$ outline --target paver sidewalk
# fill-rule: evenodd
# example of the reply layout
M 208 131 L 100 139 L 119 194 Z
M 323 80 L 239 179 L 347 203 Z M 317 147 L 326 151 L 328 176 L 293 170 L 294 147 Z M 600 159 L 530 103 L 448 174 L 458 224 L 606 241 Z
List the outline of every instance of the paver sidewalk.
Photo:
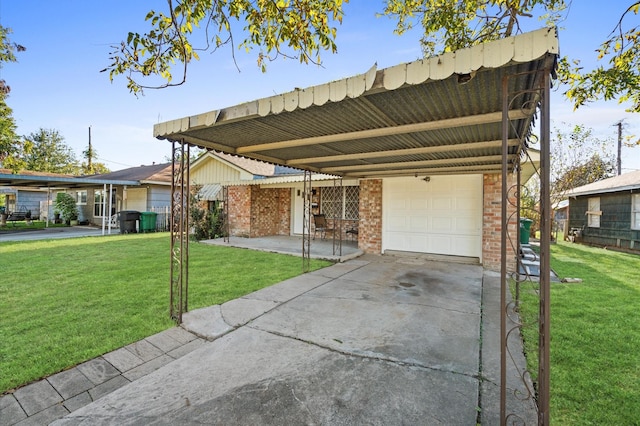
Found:
M 47 424 L 68 414 L 106 395 L 123 386 L 148 374 L 196 349 L 207 341 L 179 327 L 174 327 L 79 365 L 18 389 L 13 393 L 0 397 L 0 425 L 40 425 Z

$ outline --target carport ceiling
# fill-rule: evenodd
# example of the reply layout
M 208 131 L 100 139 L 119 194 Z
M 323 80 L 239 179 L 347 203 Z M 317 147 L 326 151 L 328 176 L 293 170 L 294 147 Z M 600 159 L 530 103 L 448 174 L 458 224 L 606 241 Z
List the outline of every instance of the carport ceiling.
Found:
M 539 89 L 543 73 L 553 73 L 559 49 L 556 29 L 547 28 L 427 59 L 379 70 L 374 67 L 364 74 L 239 105 L 154 125 L 154 134 L 157 138 L 178 141 L 205 148 L 313 171 L 348 177 L 379 177 L 424 174 L 496 173 L 502 168 L 502 80 L 508 75 L 508 92 L 514 100 L 509 108 L 508 152 L 510 170 L 528 146 L 528 140 L 539 101 Z

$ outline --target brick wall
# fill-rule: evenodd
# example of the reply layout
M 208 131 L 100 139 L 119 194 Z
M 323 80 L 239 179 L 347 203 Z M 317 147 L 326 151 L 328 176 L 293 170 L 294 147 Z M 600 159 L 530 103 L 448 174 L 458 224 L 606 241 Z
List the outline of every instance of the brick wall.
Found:
M 370 180 L 364 180 L 360 181 L 359 197 L 359 224 L 358 247 L 366 253 L 373 253 L 377 254 L 381 253 L 382 247 L 381 241 L 382 237 L 382 179 L 372 179 Z
M 230 186 L 228 189 L 228 202 L 229 228 L 231 236 L 249 237 L 251 232 L 251 198 L 252 186 Z
M 287 188 L 261 188 L 256 185 L 232 186 L 228 187 L 230 232 L 232 236 L 249 237 L 259 237 L 271 235 L 289 235 L 291 223 L 291 190 Z
M 502 199 L 502 195 L 501 174 L 485 174 L 483 178 L 483 188 L 484 192 L 483 211 L 482 252 L 483 260 L 483 266 L 487 269 L 499 271 L 501 267 L 501 235 L 502 223 L 501 219 Z M 517 247 L 517 217 L 516 213 L 515 200 L 512 200 L 514 204 L 507 202 L 507 214 L 510 219 L 508 229 L 507 252 L 507 267 L 508 271 L 514 271 L 516 267 L 516 259 L 513 247 Z M 516 178 L 514 174 L 509 174 L 509 178 L 507 183 L 510 187 L 515 184 Z
M 291 190 L 288 188 L 260 188 L 257 186 L 251 186 L 252 190 L 251 199 L 251 228 L 250 237 L 259 237 L 273 235 L 290 235 Z

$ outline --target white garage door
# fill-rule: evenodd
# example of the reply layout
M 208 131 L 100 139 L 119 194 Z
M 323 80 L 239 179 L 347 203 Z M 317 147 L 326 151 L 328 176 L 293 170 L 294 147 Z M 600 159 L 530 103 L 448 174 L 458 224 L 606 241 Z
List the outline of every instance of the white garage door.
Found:
M 428 182 L 424 180 L 424 176 L 405 178 L 391 178 L 383 180 L 383 250 L 394 250 L 474 257 L 481 257 L 482 206 L 482 175 L 460 175 L 458 176 L 431 176 Z

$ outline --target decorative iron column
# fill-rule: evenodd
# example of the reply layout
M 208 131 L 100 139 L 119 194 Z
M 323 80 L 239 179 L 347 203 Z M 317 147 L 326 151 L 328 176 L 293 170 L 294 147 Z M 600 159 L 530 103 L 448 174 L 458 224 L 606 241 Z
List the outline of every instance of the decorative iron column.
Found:
M 338 195 L 342 202 L 334 208 L 333 229 L 334 227 L 333 236 L 333 256 L 337 255 L 342 256 L 342 220 L 344 201 L 343 182 L 342 178 L 338 179 L 334 179 L 333 183 L 334 189 L 334 195 Z
M 190 195 L 189 174 L 190 165 L 189 161 L 190 155 L 189 145 L 183 141 L 172 141 L 172 174 L 170 223 L 171 241 L 170 253 L 171 257 L 170 282 L 170 316 L 178 324 L 182 324 L 182 314 L 188 311 L 188 270 L 189 248 L 189 199 Z
M 551 69 L 523 73 L 531 76 L 537 83 L 533 89 L 509 94 L 509 79 L 517 76 L 507 76 L 503 78 L 502 161 L 502 200 L 500 320 L 501 363 L 500 368 L 500 424 L 526 424 L 526 418 L 521 417 L 517 411 L 508 407 L 509 402 L 523 406 L 530 403 L 536 408 L 538 425 L 547 425 L 551 422 L 549 417 L 550 317 L 550 264 L 551 208 L 549 189 L 550 179 L 550 116 L 549 97 Z M 507 139 L 515 136 L 524 146 L 524 152 L 530 160 L 527 149 L 529 129 L 518 129 L 511 125 L 507 112 L 516 107 L 531 113 L 532 107 L 540 110 L 540 134 L 541 168 L 537 170 L 540 180 L 540 279 L 534 279 L 524 267 L 521 272 L 519 218 L 522 183 L 520 179 L 521 159 L 512 160 L 512 169 L 517 172 L 517 184 L 512 187 L 516 190 L 510 197 L 507 182 L 510 164 Z M 539 351 L 528 356 L 538 356 L 538 372 L 520 368 L 515 351 L 520 349 L 523 328 L 531 329 L 536 326 Z M 530 319 L 522 318 L 519 304 L 522 293 L 537 297 L 537 315 Z M 516 270 L 511 276 L 507 269 L 508 260 L 511 255 L 516 255 L 515 264 Z M 514 218 L 516 222 L 515 243 L 509 229 L 509 225 Z M 516 285 L 516 296 L 514 301 L 510 292 L 511 281 Z M 526 291 L 522 292 L 520 288 L 527 283 Z M 517 209 L 509 215 L 508 208 Z M 514 253 L 507 252 L 510 246 Z M 532 377 L 537 384 L 532 384 Z
M 303 196 L 303 227 L 302 250 L 302 271 L 305 273 L 310 271 L 310 256 L 311 234 L 311 217 L 312 203 L 311 196 L 312 198 L 311 171 L 305 170 L 304 173 Z
M 538 421 L 539 425 L 550 425 L 550 419 L 550 282 L 550 250 L 551 228 L 550 175 L 550 81 L 549 72 L 545 72 L 542 78 L 541 119 L 540 124 L 541 140 L 541 153 L 540 186 L 541 194 L 540 207 L 540 289 L 539 312 L 539 362 L 538 381 L 539 403 Z
M 509 118 L 508 113 L 509 109 L 508 82 L 508 77 L 502 79 L 502 92 L 503 96 L 502 111 L 502 158 L 501 181 L 501 258 L 500 279 L 501 283 L 500 298 L 501 315 L 500 322 L 501 366 L 500 364 L 500 421 L 502 426 L 506 425 L 507 414 L 506 409 L 507 375 L 506 353 L 507 349 L 506 313 L 507 299 L 507 231 L 508 227 L 507 204 L 508 150 L 509 128 Z

